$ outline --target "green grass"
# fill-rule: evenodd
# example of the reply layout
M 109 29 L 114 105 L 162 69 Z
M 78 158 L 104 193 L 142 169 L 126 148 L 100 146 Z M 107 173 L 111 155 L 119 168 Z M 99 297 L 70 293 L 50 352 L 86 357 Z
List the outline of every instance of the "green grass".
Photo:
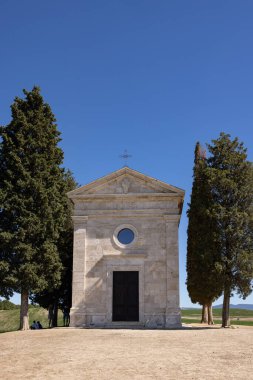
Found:
M 17 331 L 19 328 L 19 317 L 20 311 L 19 309 L 15 309 L 13 310 L 0 310 L 0 333 L 11 331 Z M 29 309 L 29 324 L 31 325 L 33 321 L 34 320 L 38 321 L 39 320 L 43 327 L 43 328 L 47 328 L 48 326 L 48 314 L 47 310 L 39 307 L 32 307 L 30 308 Z M 58 315 L 58 326 L 63 326 L 63 321 L 62 314 L 61 310 L 59 310 Z
M 253 321 L 244 321 L 232 320 L 231 323 L 231 325 L 238 325 L 249 326 L 253 326 Z M 182 323 L 190 324 L 195 323 L 200 323 L 200 320 L 187 318 L 182 317 Z M 214 322 L 214 324 L 216 324 L 220 325 L 222 323 L 221 319 L 215 319 Z M 205 326 L 204 324 L 203 326 Z
M 253 310 L 235 309 L 230 309 L 230 317 L 252 317 L 253 319 Z M 201 317 L 201 309 L 190 309 L 186 310 L 182 310 L 182 317 L 187 317 L 194 316 L 202 318 Z M 213 316 L 216 317 L 221 317 L 222 313 L 222 309 L 213 309 Z
M 253 318 L 253 310 L 235 309 L 230 309 L 230 317 L 233 318 L 238 318 L 239 320 L 231 320 L 231 325 L 236 325 L 253 326 L 253 321 L 248 321 L 240 320 L 242 318 Z M 201 309 L 190 309 L 186 310 L 181 310 L 182 316 L 182 322 L 187 324 L 187 323 L 191 324 L 192 323 L 200 323 L 201 319 Z M 217 324 L 221 324 L 221 321 L 222 309 L 213 309 L 214 323 Z

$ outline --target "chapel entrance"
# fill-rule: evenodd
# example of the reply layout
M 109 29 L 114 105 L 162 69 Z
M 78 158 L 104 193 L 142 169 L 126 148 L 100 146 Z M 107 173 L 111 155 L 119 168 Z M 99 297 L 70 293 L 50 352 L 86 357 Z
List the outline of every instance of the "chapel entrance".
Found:
M 139 271 L 113 271 L 113 314 L 112 321 L 139 321 Z

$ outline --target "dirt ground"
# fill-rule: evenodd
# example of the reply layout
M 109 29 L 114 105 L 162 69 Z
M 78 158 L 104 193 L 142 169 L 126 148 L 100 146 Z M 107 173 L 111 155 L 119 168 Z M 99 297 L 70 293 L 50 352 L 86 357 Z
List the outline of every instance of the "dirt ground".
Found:
M 11 379 L 81 379 L 90 380 L 97 379 L 102 380 L 147 379 L 213 379 L 217 380 L 226 379 L 253 379 L 253 327 L 242 327 L 231 329 L 194 327 L 180 330 L 132 330 L 82 329 L 60 328 L 56 329 L 5 333 L 0 335 L 0 378 L 4 380 Z

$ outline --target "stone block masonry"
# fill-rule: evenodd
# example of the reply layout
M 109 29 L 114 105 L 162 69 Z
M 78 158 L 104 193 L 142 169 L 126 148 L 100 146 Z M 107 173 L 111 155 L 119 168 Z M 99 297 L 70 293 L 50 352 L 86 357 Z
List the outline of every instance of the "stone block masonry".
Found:
M 181 319 L 179 305 L 178 241 L 178 228 L 184 194 L 183 190 L 152 178 L 127 167 L 121 169 L 67 194 L 74 204 L 73 290 L 71 314 L 71 327 L 126 327 L 139 326 L 145 328 L 176 328 L 181 326 Z M 113 272 L 125 272 L 124 281 L 116 284 Z M 134 283 L 131 279 L 130 272 L 138 272 Z

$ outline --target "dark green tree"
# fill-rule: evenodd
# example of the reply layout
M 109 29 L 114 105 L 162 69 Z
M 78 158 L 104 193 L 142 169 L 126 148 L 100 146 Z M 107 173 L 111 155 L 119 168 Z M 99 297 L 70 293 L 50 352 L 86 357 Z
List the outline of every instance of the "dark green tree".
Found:
M 64 176 L 63 188 L 62 189 L 62 202 L 64 203 L 65 215 L 64 227 L 60 233 L 57 243 L 57 247 L 63 268 L 61 275 L 61 281 L 59 286 L 54 288 L 48 288 L 41 292 L 32 295 L 31 298 L 32 302 L 38 304 L 43 307 L 48 309 L 51 307 L 53 311 L 53 316 L 52 327 L 57 327 L 58 317 L 57 319 L 59 307 L 63 311 L 64 308 L 70 309 L 72 301 L 72 276 L 73 254 L 73 228 L 71 216 L 72 214 L 72 205 L 66 193 L 78 187 L 70 171 L 67 171 Z
M 7 249 L 8 248 L 8 244 L 4 244 L 4 240 L 0 247 L 0 295 L 8 300 L 13 295 L 13 291 L 10 284 L 12 283 L 13 279 L 12 275 L 10 273 L 10 260 Z M 0 126 L 0 164 L 2 160 L 3 143 L 2 142 L 1 135 L 2 129 Z M 1 222 L 1 218 L 2 214 L 1 203 L 0 204 L 0 224 Z M 1 196 L 1 182 L 0 184 L 0 198 Z M 0 226 L 0 233 L 1 231 L 1 224 Z
M 25 99 L 16 97 L 11 107 L 12 115 L 12 121 L 6 126 L 1 128 L 0 177 L 0 249 L 2 261 L 0 269 L 5 280 L 7 289 L 21 293 L 20 329 L 29 329 L 28 302 L 29 294 L 41 291 L 49 287 L 53 288 L 60 283 L 62 264 L 58 253 L 57 242 L 64 226 L 64 205 L 61 200 L 62 194 L 63 169 L 61 168 L 63 157 L 63 153 L 58 144 L 60 140 L 60 134 L 55 123 L 55 118 L 48 104 L 44 102 L 38 87 L 34 87 L 32 91 L 24 91 Z M 8 278 L 3 274 L 8 267 Z
M 6 252 L 1 252 L 1 249 L 0 251 L 0 295 L 8 300 L 13 294 L 13 291 L 11 287 L 10 286 L 10 281 L 12 281 L 12 277 L 10 276 L 9 269 L 9 261 Z
M 212 225 L 212 220 L 209 215 L 208 210 L 211 200 L 211 194 L 209 185 L 206 176 L 207 162 L 205 153 L 198 142 L 195 148 L 195 155 L 193 175 L 193 182 L 191 198 L 187 213 L 189 220 L 188 229 L 187 252 L 187 289 L 192 302 L 202 304 L 202 322 L 213 323 L 212 310 L 212 302 L 221 295 L 222 290 L 219 276 L 216 269 L 217 262 L 219 262 L 214 237 L 215 231 Z
M 251 293 L 252 289 L 251 283 L 253 276 L 253 242 L 252 219 L 253 183 L 253 176 L 252 165 L 247 159 L 247 152 L 243 144 L 236 138 L 232 141 L 229 134 L 221 133 L 217 140 L 212 140 L 212 145 L 207 145 L 211 155 L 208 159 L 208 171 L 207 169 L 208 182 L 211 189 L 212 201 L 209 207 L 210 216 L 212 220 L 212 224 L 215 230 L 215 244 L 220 257 L 219 262 L 216 267 L 222 278 L 223 295 L 222 328 L 230 325 L 229 315 L 230 295 L 235 291 L 244 299 Z

